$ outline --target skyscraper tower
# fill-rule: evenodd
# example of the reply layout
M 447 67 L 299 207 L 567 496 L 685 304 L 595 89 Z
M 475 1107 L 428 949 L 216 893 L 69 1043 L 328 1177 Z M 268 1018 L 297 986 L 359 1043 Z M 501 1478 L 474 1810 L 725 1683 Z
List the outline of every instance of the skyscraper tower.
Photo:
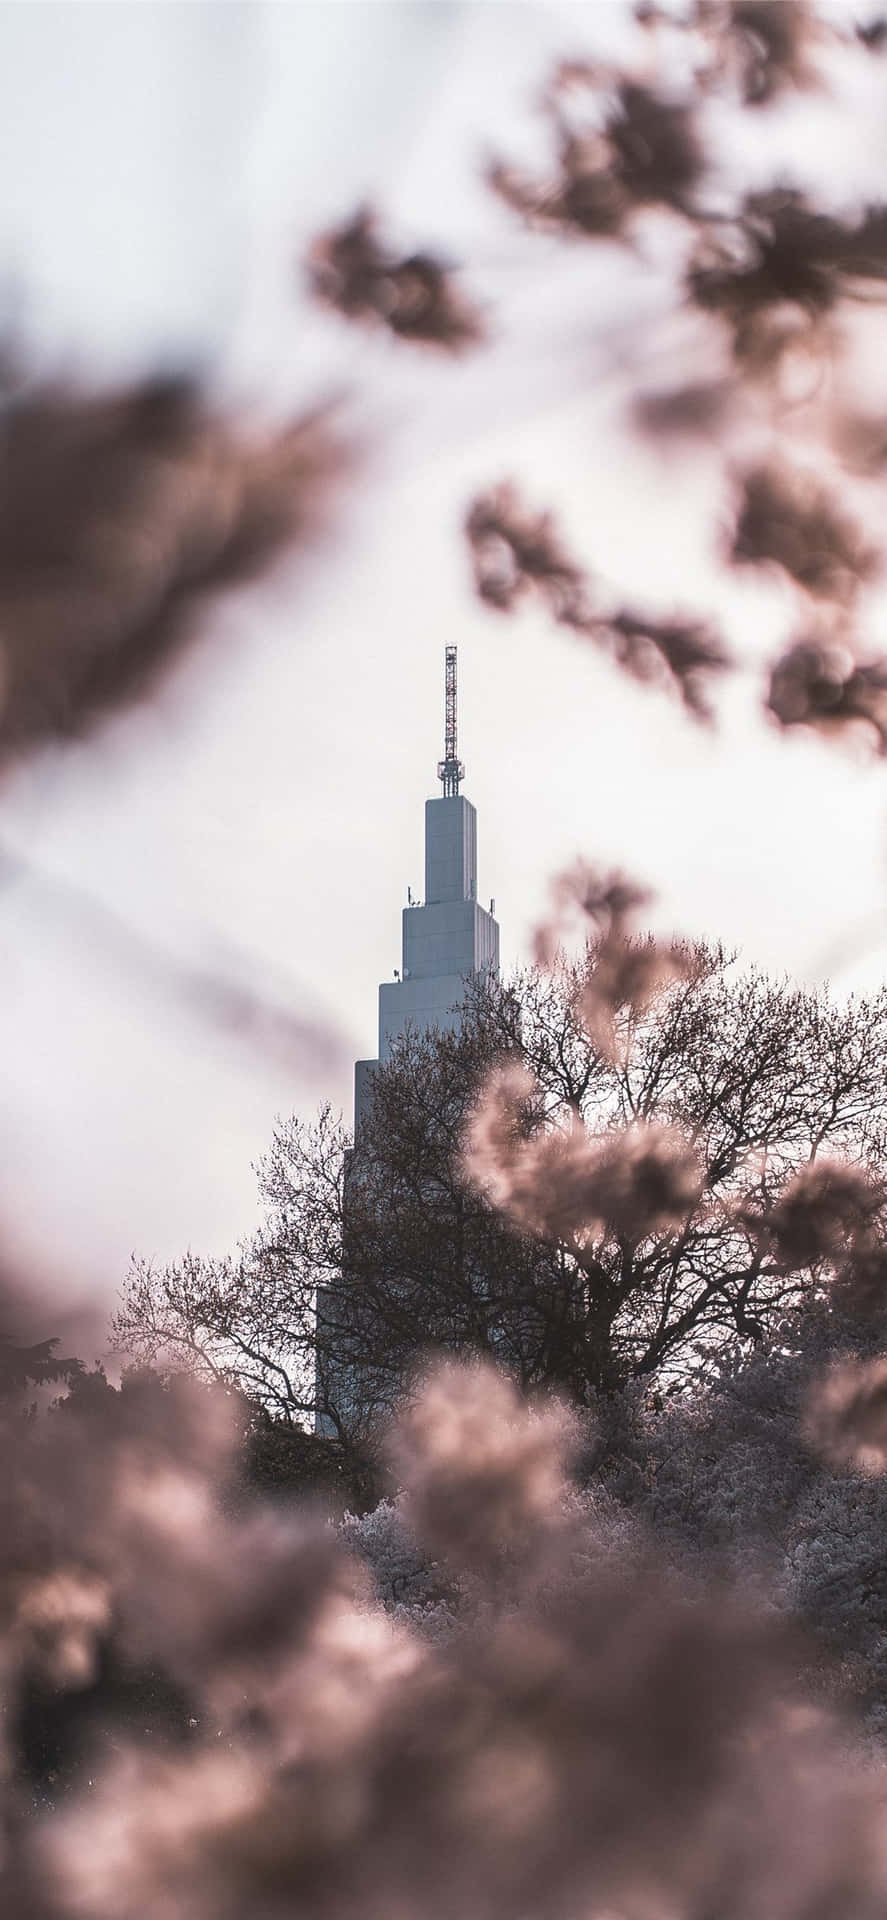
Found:
M 418 1033 L 459 1027 L 467 979 L 479 970 L 499 971 L 499 929 L 492 910 L 487 911 L 477 902 L 476 810 L 460 789 L 464 773 L 457 749 L 456 647 L 445 651 L 445 751 L 437 770 L 443 793 L 425 802 L 425 904 L 410 902 L 403 912 L 401 977 L 379 985 L 378 1056 L 355 1063 L 355 1134 L 372 1101 L 372 1072 L 389 1058 L 394 1042 L 410 1028 Z M 373 1385 L 348 1289 L 354 1281 L 346 1265 L 338 1282 L 318 1289 L 315 1370 L 315 1432 L 326 1437 L 359 1425 L 364 1410 L 373 1403 Z M 348 1184 L 360 1167 L 360 1143 L 346 1155 L 346 1212 Z
M 492 913 L 477 901 L 477 817 L 475 808 L 460 790 L 465 771 L 458 758 L 456 646 L 445 649 L 445 752 L 437 770 L 443 793 L 425 802 L 425 903 L 410 903 L 402 912 L 402 976 L 379 986 L 378 1057 L 355 1063 L 355 1127 L 366 1110 L 372 1071 L 389 1057 L 393 1042 L 409 1028 L 417 1031 L 458 1027 L 467 977 L 481 970 L 499 971 L 499 927 Z

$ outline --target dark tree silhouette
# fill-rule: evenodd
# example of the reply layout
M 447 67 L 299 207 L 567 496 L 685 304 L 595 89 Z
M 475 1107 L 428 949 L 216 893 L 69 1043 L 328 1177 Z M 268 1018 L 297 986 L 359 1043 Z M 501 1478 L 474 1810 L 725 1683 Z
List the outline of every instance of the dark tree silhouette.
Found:
M 461 1032 L 405 1036 L 373 1078 L 373 1100 L 351 1156 L 344 1130 L 326 1110 L 312 1129 L 293 1121 L 279 1129 L 260 1176 L 269 1215 L 259 1237 L 233 1262 L 187 1260 L 161 1273 L 136 1265 L 114 1324 L 117 1342 L 146 1360 L 193 1366 L 203 1376 L 232 1381 L 287 1420 L 306 1416 L 314 1402 L 312 1356 L 316 1339 L 322 1409 L 337 1430 L 360 1429 L 397 1401 L 417 1359 L 434 1347 L 485 1355 L 505 1366 L 524 1388 L 557 1387 L 582 1406 L 636 1378 L 668 1384 L 712 1368 L 725 1351 L 766 1342 L 787 1313 L 836 1271 L 861 1174 L 838 1187 L 826 1236 L 822 1203 L 806 1195 L 807 1239 L 789 1236 L 791 1188 L 803 1169 L 852 1159 L 875 1169 L 884 1153 L 887 1107 L 882 1064 L 887 1038 L 887 993 L 848 1006 L 754 973 L 739 975 L 723 952 L 699 946 L 682 948 L 680 976 L 646 990 L 642 1011 L 622 1006 L 613 1048 L 603 1052 L 589 1036 L 586 1008 L 607 949 L 601 940 L 581 963 L 558 959 L 551 973 L 530 969 L 508 987 L 481 980 L 472 987 Z M 885 1195 L 873 1186 L 865 1228 L 879 1246 Z
M 72 1387 L 84 1372 L 82 1362 L 73 1356 L 63 1357 L 56 1352 L 60 1341 L 56 1338 L 50 1338 L 29 1346 L 23 1346 L 5 1334 L 0 1334 L 0 1400 L 14 1404 L 19 1403 L 29 1388 L 41 1388 L 51 1385 Z

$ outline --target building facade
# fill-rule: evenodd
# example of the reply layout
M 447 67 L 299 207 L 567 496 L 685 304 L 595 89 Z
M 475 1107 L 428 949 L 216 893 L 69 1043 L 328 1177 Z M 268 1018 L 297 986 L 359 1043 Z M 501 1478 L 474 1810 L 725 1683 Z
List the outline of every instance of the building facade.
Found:
M 370 1108 L 374 1070 L 386 1064 L 399 1038 L 407 1033 L 459 1028 L 467 980 L 481 971 L 499 973 L 499 929 L 491 899 L 489 911 L 477 899 L 477 813 L 460 788 L 465 773 L 457 754 L 456 647 L 447 647 L 445 655 L 445 752 L 437 773 L 444 792 L 425 801 L 425 898 L 421 904 L 410 899 L 402 914 L 402 967 L 393 980 L 381 983 L 378 990 L 378 1054 L 356 1062 L 354 1092 L 355 1149 L 349 1157 L 346 1181 L 354 1177 L 359 1151 L 359 1127 Z M 331 1436 L 337 1429 L 321 1409 L 333 1398 L 346 1414 L 358 1396 L 359 1355 L 353 1367 L 321 1365 L 321 1347 L 325 1344 L 348 1349 L 341 1323 L 347 1304 L 347 1273 L 334 1301 L 330 1291 L 317 1297 L 318 1332 L 337 1315 L 337 1338 L 326 1344 L 318 1337 L 317 1430 Z
M 402 911 L 402 967 L 398 978 L 381 984 L 378 991 L 378 1055 L 355 1063 L 355 1131 L 366 1108 L 374 1068 L 389 1059 L 394 1042 L 408 1030 L 450 1029 L 459 1025 L 466 980 L 477 971 L 499 972 L 499 928 L 493 912 L 480 905 L 477 898 L 477 814 L 468 797 L 458 792 L 425 800 L 425 898 L 423 903 L 410 902 Z

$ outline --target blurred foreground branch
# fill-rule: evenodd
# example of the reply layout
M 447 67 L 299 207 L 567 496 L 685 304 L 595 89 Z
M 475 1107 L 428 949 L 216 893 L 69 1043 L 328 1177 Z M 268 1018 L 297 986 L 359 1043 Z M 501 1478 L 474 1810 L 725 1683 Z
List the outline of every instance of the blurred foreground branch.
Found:
M 88 392 L 68 387 L 34 388 L 9 381 L 0 408 L 0 758 L 89 729 L 100 715 L 143 698 L 194 638 L 210 596 L 259 575 L 287 546 L 316 538 L 346 459 L 326 408 L 305 415 L 281 432 L 258 434 L 212 407 L 191 378 L 149 378 L 120 391 Z

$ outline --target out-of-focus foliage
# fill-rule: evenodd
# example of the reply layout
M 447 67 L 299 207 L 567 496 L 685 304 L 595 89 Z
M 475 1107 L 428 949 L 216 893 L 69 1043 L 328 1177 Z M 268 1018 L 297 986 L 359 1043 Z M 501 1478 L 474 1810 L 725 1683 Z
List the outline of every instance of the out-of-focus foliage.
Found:
M 27 1347 L 19 1344 L 5 1333 L 0 1338 L 0 1403 L 18 1399 L 29 1387 L 42 1388 L 48 1385 L 75 1385 L 83 1371 L 81 1362 L 73 1357 L 62 1357 L 57 1354 L 58 1340 L 51 1338 Z
M 209 595 L 260 574 L 289 543 L 315 537 L 344 458 L 325 412 L 310 413 L 277 434 L 258 433 L 211 406 L 193 379 L 153 378 L 116 391 L 100 392 L 8 382 L 0 421 L 0 754 L 19 753 L 49 739 L 84 732 L 101 714 L 143 697 L 194 636 Z
M 778 128 L 780 109 L 804 92 L 833 106 L 836 139 L 848 108 L 842 89 L 853 53 L 864 68 L 882 40 L 879 22 L 842 22 L 802 0 L 696 0 L 681 9 L 645 3 L 636 7 L 634 43 L 620 64 L 576 56 L 558 64 L 540 98 L 553 152 L 549 170 L 533 172 L 499 156 L 487 164 L 487 181 L 506 208 L 534 232 L 648 261 L 660 308 L 644 322 L 658 368 L 670 330 L 669 365 L 655 388 L 633 381 L 626 428 L 691 457 L 695 444 L 718 449 L 725 497 L 710 532 L 728 566 L 782 566 L 803 595 L 825 604 L 822 643 L 849 650 L 854 688 L 846 699 L 782 698 L 782 686 L 798 672 L 799 638 L 776 663 L 766 711 L 783 726 L 824 726 L 830 733 L 863 719 L 882 737 L 872 682 L 884 674 L 880 660 L 865 662 L 848 610 L 881 572 L 885 395 L 859 399 L 853 317 L 887 298 L 887 214 L 874 164 L 871 200 L 824 206 L 792 178 L 791 133 L 784 162 L 774 156 L 770 182 L 737 158 L 763 115 Z M 617 584 L 601 592 L 588 565 L 569 554 L 549 514 L 526 509 L 519 488 L 507 481 L 476 496 L 466 520 L 477 591 L 488 606 L 509 613 L 533 591 L 560 623 L 605 649 L 631 676 L 677 692 L 691 716 L 710 719 L 712 685 L 734 663 L 711 619 L 694 611 L 628 606 Z M 435 255 L 422 251 L 400 259 L 379 241 L 374 218 L 365 208 L 316 240 L 307 260 L 308 281 L 317 299 L 353 320 L 382 325 L 398 336 L 456 351 L 481 339 L 480 321 Z M 834 481 L 843 475 L 865 494 L 865 526 L 834 503 Z M 725 546 L 721 527 L 732 492 L 735 526 Z M 594 327 L 595 279 L 589 277 L 589 325 Z
M 847 1288 L 847 1248 L 873 1297 L 885 1289 L 887 1208 L 879 1174 L 887 1119 L 882 1063 L 887 1034 L 885 996 L 844 1008 L 820 994 L 734 971 L 724 954 L 693 946 L 664 949 L 630 932 L 642 895 L 626 881 L 580 869 L 556 883 L 553 922 L 539 934 L 551 968 L 529 971 L 510 986 L 477 983 L 460 1033 L 408 1036 L 374 1077 L 372 1104 L 349 1162 L 347 1134 L 327 1111 L 312 1130 L 295 1121 L 280 1129 L 260 1175 L 268 1212 L 261 1234 L 231 1262 L 187 1259 L 161 1272 L 136 1263 L 115 1322 L 117 1343 L 147 1362 L 190 1365 L 258 1397 L 280 1419 L 306 1418 L 317 1406 L 343 1442 L 363 1442 L 407 1387 L 416 1358 L 430 1347 L 486 1354 L 528 1388 L 555 1387 L 580 1407 L 636 1378 L 666 1385 L 715 1368 L 724 1353 L 772 1339 L 786 1313 L 831 1280 Z M 568 963 L 555 947 L 573 912 L 598 930 L 583 960 Z
M 599 597 L 583 572 L 564 552 L 549 514 L 528 514 L 513 487 L 506 484 L 473 501 L 465 523 L 472 553 L 476 586 L 482 600 L 500 611 L 509 613 L 531 590 L 537 592 L 559 623 L 604 649 L 637 680 L 661 684 L 678 693 L 688 711 L 698 719 L 710 719 L 709 682 L 729 666 L 728 655 L 711 622 L 686 617 L 656 618 L 616 605 L 609 612 L 598 606 Z
M 399 338 L 457 353 L 483 339 L 483 328 L 479 313 L 455 286 L 452 274 L 434 255 L 423 251 L 399 258 L 384 247 L 377 235 L 375 218 L 365 207 L 344 225 L 317 237 L 309 252 L 307 281 L 316 299 L 348 318 L 383 325 Z
M 838 639 L 827 635 L 796 639 L 773 668 L 767 700 L 768 709 L 783 726 L 806 724 L 827 735 L 856 727 L 874 739 L 880 754 L 887 752 L 887 661 L 856 662 L 850 649 Z
M 67 1412 L 6 1425 L 0 1632 L 6 1697 L 2 1890 L 8 1911 L 54 1920 L 231 1920 L 324 1915 L 333 1920 L 411 1910 L 442 1919 L 456 1910 L 491 1920 L 532 1910 L 552 1917 L 670 1908 L 692 1917 L 726 1909 L 739 1920 L 840 1911 L 851 1920 L 873 1920 L 886 1894 L 882 1855 L 883 1787 L 851 1752 L 846 1732 L 797 1685 L 798 1659 L 774 1614 L 660 1570 L 651 1555 L 605 1530 L 595 1552 L 594 1504 L 571 1500 L 563 1477 L 564 1421 L 552 1405 L 528 1413 L 505 1380 L 476 1367 L 431 1378 L 392 1443 L 404 1483 L 402 1514 L 433 1576 L 423 1575 L 390 1508 L 343 1529 L 365 1560 L 402 1565 L 415 1605 L 385 1609 L 334 1531 L 290 1509 L 227 1500 L 234 1433 L 226 1396 L 182 1382 L 97 1390 Z M 63 1711 L 81 1697 L 77 1738 Z
M 881 1377 L 887 1326 L 884 1298 L 849 1312 L 840 1286 L 818 1304 L 786 1318 L 771 1345 L 744 1359 L 737 1348 L 710 1389 L 651 1399 L 634 1387 L 600 1412 L 584 1468 L 592 1486 L 615 1503 L 627 1524 L 652 1535 L 665 1558 L 684 1574 L 720 1571 L 722 1577 L 752 1581 L 769 1603 L 798 1617 L 808 1635 L 804 1667 L 820 1696 L 852 1702 L 880 1744 L 887 1729 L 886 1592 L 880 1543 L 887 1513 L 887 1481 L 874 1450 L 861 1457 L 868 1443 L 869 1383 Z
M 554 151 L 550 171 L 535 175 L 499 158 L 489 165 L 490 185 L 527 226 L 596 249 L 624 248 L 648 260 L 660 311 L 645 322 L 652 357 L 670 362 L 655 388 L 633 381 L 626 426 L 689 460 L 696 445 L 717 451 L 723 470 L 724 507 L 741 468 L 733 536 L 721 556 L 732 566 L 782 566 L 801 591 L 824 606 L 822 644 L 849 653 L 847 699 L 783 698 L 785 682 L 798 679 L 799 640 L 775 666 L 767 710 L 782 726 L 809 725 L 833 732 L 863 720 L 881 737 L 877 686 L 885 671 L 857 636 L 858 600 L 882 569 L 883 420 L 887 398 L 868 387 L 861 406 L 855 316 L 887 296 L 887 214 L 873 161 L 870 203 L 823 206 L 791 180 L 793 156 L 772 160 L 772 183 L 743 185 L 737 156 L 762 108 L 778 128 L 778 108 L 801 90 L 833 102 L 836 138 L 842 125 L 841 78 L 854 41 L 853 29 L 797 0 L 699 0 L 685 9 L 637 7 L 640 41 L 621 66 L 574 58 L 557 67 L 542 100 Z M 477 498 L 466 520 L 477 587 L 486 604 L 510 612 L 532 586 L 559 622 L 601 643 L 632 675 L 678 689 L 691 714 L 709 716 L 711 679 L 732 663 L 710 620 L 686 611 L 645 612 L 600 608 L 587 564 L 568 558 L 549 514 L 528 514 L 510 483 Z M 851 477 L 864 501 L 864 526 L 834 502 L 835 481 Z M 858 31 L 858 60 L 881 42 L 876 22 Z M 715 518 L 708 537 L 715 548 L 721 535 Z
M 596 238 L 623 237 L 634 214 L 650 206 L 689 212 L 705 166 L 691 101 L 671 98 L 627 76 L 611 73 L 590 63 L 569 60 L 557 69 L 545 100 L 556 145 L 556 172 L 535 182 L 499 160 L 489 167 L 489 182 L 506 203 L 535 226 Z M 581 92 L 591 107 L 586 120 L 575 114 L 575 99 Z

